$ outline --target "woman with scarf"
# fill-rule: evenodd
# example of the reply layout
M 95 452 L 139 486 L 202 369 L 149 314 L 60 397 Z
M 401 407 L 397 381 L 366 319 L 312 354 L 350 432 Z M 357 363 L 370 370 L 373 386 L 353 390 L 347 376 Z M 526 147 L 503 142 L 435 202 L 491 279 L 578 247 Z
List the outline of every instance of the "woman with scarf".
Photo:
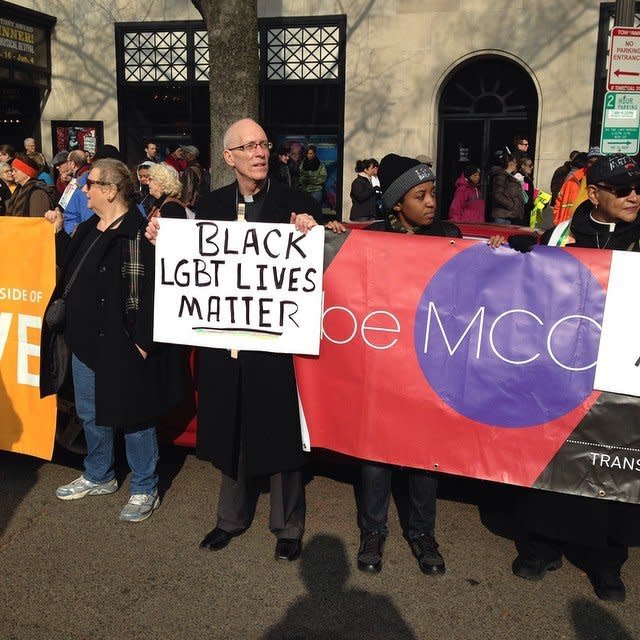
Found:
M 62 332 L 72 355 L 71 365 L 77 414 L 82 420 L 88 448 L 83 475 L 68 484 L 58 487 L 55 495 L 62 500 L 76 500 L 86 496 L 112 494 L 118 489 L 114 466 L 114 431 L 123 429 L 127 461 L 131 470 L 129 500 L 120 513 L 120 520 L 135 522 L 147 519 L 159 505 L 157 467 L 158 451 L 155 420 L 176 405 L 183 385 L 174 347 L 153 343 L 154 248 L 144 237 L 145 222 L 134 202 L 135 186 L 128 168 L 119 160 L 105 159 L 94 162 L 83 189 L 94 215 L 79 225 L 71 238 L 63 229 L 63 217 L 57 208 L 44 216 L 55 225 L 57 256 L 62 273 L 48 307 L 65 292 L 65 321 L 54 327 L 48 326 L 46 312 L 41 343 L 41 396 L 55 393 L 50 339 L 53 331 Z
M 306 192 L 318 202 L 322 204 L 323 188 L 327 180 L 327 171 L 325 165 L 321 162 L 317 156 L 317 151 L 315 145 L 309 145 L 306 150 L 305 157 L 300 166 L 299 178 L 298 181 L 300 190 Z

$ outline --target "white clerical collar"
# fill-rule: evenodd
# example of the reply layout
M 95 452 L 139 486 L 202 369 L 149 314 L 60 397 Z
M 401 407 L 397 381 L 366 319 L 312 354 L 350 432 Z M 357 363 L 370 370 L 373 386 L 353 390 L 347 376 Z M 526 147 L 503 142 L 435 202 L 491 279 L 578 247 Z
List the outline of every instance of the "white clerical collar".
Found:
M 593 214 L 590 214 L 590 217 L 591 221 L 599 225 L 603 226 L 607 226 L 608 228 L 609 233 L 613 233 L 615 230 L 616 224 L 615 222 L 611 223 L 604 222 L 598 220 L 593 217 Z

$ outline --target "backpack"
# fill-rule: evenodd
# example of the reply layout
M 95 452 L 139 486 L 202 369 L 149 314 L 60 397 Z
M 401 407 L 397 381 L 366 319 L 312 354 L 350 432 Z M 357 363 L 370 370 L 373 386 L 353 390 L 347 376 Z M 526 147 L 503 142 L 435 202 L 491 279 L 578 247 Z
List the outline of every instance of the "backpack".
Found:
M 50 209 L 55 208 L 58 203 L 60 196 L 56 189 L 53 185 L 49 185 L 41 180 L 35 180 L 35 183 L 31 190 L 29 194 L 29 199 L 34 188 L 35 189 L 39 189 L 44 190 L 48 197 L 50 205 Z

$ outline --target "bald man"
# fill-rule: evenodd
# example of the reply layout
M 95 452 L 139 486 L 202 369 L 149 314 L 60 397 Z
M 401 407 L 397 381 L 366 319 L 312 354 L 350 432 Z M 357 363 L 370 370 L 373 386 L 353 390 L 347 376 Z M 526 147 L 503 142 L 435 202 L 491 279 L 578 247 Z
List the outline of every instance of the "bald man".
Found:
M 292 355 L 202 348 L 199 361 L 198 456 L 211 461 L 223 473 L 216 525 L 201 542 L 201 547 L 214 551 L 222 549 L 251 525 L 262 481 L 268 477 L 271 491 L 270 528 L 277 538 L 275 558 L 279 560 L 294 560 L 300 555 L 305 519 L 305 493 L 301 469 L 306 462 L 302 447 L 298 403 Z M 321 216 L 320 205 L 307 195 L 267 178 L 271 145 L 262 127 L 251 119 L 242 119 L 231 125 L 224 136 L 224 160 L 234 170 L 236 179 L 232 184 L 204 195 L 196 204 L 196 217 L 200 219 L 232 221 L 242 219 L 250 222 L 295 223 L 299 229 L 307 230 L 316 224 L 313 216 Z

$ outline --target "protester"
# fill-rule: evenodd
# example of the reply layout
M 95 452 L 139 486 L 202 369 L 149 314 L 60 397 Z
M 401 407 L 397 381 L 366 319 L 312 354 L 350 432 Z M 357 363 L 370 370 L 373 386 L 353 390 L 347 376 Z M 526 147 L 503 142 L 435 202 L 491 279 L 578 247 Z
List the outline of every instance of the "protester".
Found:
M 180 198 L 182 190 L 182 185 L 177 172 L 171 166 L 164 164 L 154 164 L 149 170 L 148 182 L 149 194 L 153 199 L 153 203 L 149 213 L 149 217 L 154 217 L 159 216 L 167 218 L 177 218 L 186 219 L 187 215 L 184 205 Z
M 519 224 L 523 217 L 523 199 L 521 186 L 517 179 L 512 175 L 516 169 L 516 160 L 514 155 L 505 150 L 501 150 L 495 154 L 496 165 L 491 168 L 490 177 L 490 214 L 493 221 L 497 224 Z
M 578 153 L 571 162 L 571 170 L 561 188 L 555 201 L 554 208 L 554 215 L 553 220 L 555 225 L 572 217 L 576 207 L 586 198 L 586 191 L 584 191 L 584 195 L 580 197 L 581 186 L 585 177 L 589 161 L 586 153 Z
M 69 153 L 65 150 L 61 150 L 53 157 L 52 162 L 54 173 L 54 182 L 57 192 L 61 195 L 63 194 L 68 184 L 72 178 L 72 172 L 69 160 Z
M 15 156 L 15 151 L 12 145 L 6 144 L 0 144 L 0 162 L 6 162 L 10 164 Z
M 6 162 L 0 161 L 0 215 L 5 215 L 7 202 L 10 198 L 12 192 L 9 185 L 10 182 L 14 184 L 13 179 L 13 173 L 10 165 Z
M 186 166 L 186 162 L 183 154 L 182 145 L 178 144 L 173 144 L 170 148 L 170 153 L 164 158 L 164 162 L 175 169 L 180 175 L 183 172 Z
M 64 212 L 64 230 L 71 235 L 78 225 L 92 217 L 93 213 L 89 205 L 87 196 L 83 188 L 86 183 L 87 177 L 92 165 L 87 164 L 84 152 L 80 150 L 75 150 L 69 153 L 69 160 L 74 173 L 75 182 L 71 185 L 72 189 L 68 197 L 66 191 L 61 199 L 60 206 Z M 115 159 L 122 160 L 119 151 L 114 145 L 106 144 L 99 148 L 94 158 L 94 162 L 101 159 Z M 140 212 L 143 213 L 142 206 Z
M 514 135 L 513 142 L 513 154 L 517 162 L 525 156 L 531 156 L 529 145 L 529 141 L 528 136 L 521 133 Z
M 151 167 L 155 166 L 155 163 L 148 161 L 143 161 L 136 167 L 136 175 L 138 182 L 138 190 L 136 196 L 138 204 L 142 206 L 147 216 L 150 212 L 155 198 L 149 193 L 149 176 Z
M 552 207 L 554 205 L 558 194 L 566 178 L 571 170 L 571 162 L 580 151 L 574 150 L 569 153 L 569 159 L 566 161 L 554 171 L 550 184 L 550 190 L 552 198 L 551 203 Z
M 515 176 L 521 184 L 523 192 L 523 217 L 519 224 L 526 226 L 530 226 L 531 212 L 533 209 L 535 194 L 535 189 L 533 179 L 533 168 L 534 170 L 533 160 L 529 157 L 524 155 L 517 161 L 516 172 Z
M 279 560 L 295 560 L 301 552 L 305 518 L 305 494 L 301 469 L 306 461 L 302 448 L 298 403 L 292 355 L 283 354 L 200 348 L 199 353 L 198 388 L 199 392 L 197 450 L 199 456 L 212 462 L 222 473 L 216 526 L 202 540 L 200 547 L 214 551 L 220 550 L 249 527 L 253 519 L 262 479 L 269 478 L 271 490 L 270 528 L 277 537 L 275 558 Z M 243 119 L 231 124 L 224 137 L 224 160 L 235 172 L 236 182 L 203 196 L 197 207 L 196 216 L 201 219 L 280 223 L 294 223 L 299 231 L 306 232 L 317 224 L 312 214 L 320 215 L 318 204 L 307 196 L 267 179 L 270 144 L 263 129 L 251 119 Z M 162 219 L 152 218 L 147 228 L 147 237 L 154 241 Z M 326 227 L 340 233 L 345 228 L 332 221 Z
M 13 216 L 42 216 L 53 204 L 52 199 L 55 195 L 53 187 L 49 192 L 47 185 L 37 179 L 39 168 L 35 160 L 24 153 L 17 153 L 12 162 L 12 167 L 14 179 L 18 186 L 14 191 L 6 205 L 6 214 Z
M 292 170 L 292 161 L 290 160 L 289 149 L 286 145 L 281 145 L 278 149 L 276 153 L 271 156 L 270 163 L 269 175 L 271 179 L 289 187 L 293 187 Z
M 485 221 L 485 202 L 480 193 L 478 186 L 481 174 L 478 166 L 473 164 L 468 164 L 464 169 L 462 173 L 456 181 L 456 188 L 452 202 L 449 211 L 449 219 L 455 222 L 468 222 L 472 223 Z
M 183 156 L 186 164 L 183 172 L 180 176 L 180 180 L 182 184 L 182 201 L 186 207 L 193 209 L 201 197 L 210 191 L 210 181 L 208 173 L 200 164 L 198 160 L 199 154 L 198 148 L 192 145 L 183 145 L 182 150 Z
M 350 220 L 355 221 L 368 221 L 376 218 L 376 192 L 372 183 L 372 176 L 377 167 L 374 167 L 372 158 L 365 160 L 358 160 L 355 165 L 356 177 L 352 183 L 350 193 L 352 204 L 350 215 Z
M 578 560 L 592 582 L 596 595 L 603 600 L 623 601 L 627 592 L 621 576 L 621 569 L 628 556 L 628 544 L 640 544 L 640 511 L 637 505 L 606 500 L 529 490 L 525 492 L 517 508 L 522 529 L 516 540 L 518 555 L 513 564 L 513 572 L 516 576 L 530 580 L 541 580 L 547 572 L 561 568 L 563 552 Z M 579 206 L 572 218 L 545 233 L 541 241 L 549 245 L 581 247 L 594 249 L 629 250 L 636 252 L 640 251 L 640 164 L 624 155 L 601 157 L 587 170 L 588 199 Z
M 299 188 L 310 195 L 316 201 L 321 204 L 323 196 L 323 189 L 327 179 L 327 171 L 325 165 L 321 162 L 317 156 L 317 148 L 313 145 L 308 145 L 305 152 L 305 156 L 300 166 L 300 171 L 298 180 Z
M 387 521 L 393 471 L 401 473 L 408 477 L 410 510 L 407 529 L 405 534 L 422 572 L 426 574 L 440 574 L 445 572 L 445 563 L 435 538 L 436 499 L 437 479 L 427 471 L 394 467 L 390 465 L 373 462 L 362 462 L 361 467 L 361 479 L 359 509 L 360 544 L 357 561 L 359 569 L 370 572 L 379 572 L 382 567 L 383 548 L 388 532 Z M 379 173 L 386 212 L 385 220 L 374 223 L 366 229 L 399 233 L 455 237 L 461 237 L 460 230 L 454 224 L 436 219 L 435 175 L 429 167 L 414 159 L 389 153 L 380 162 Z
M 83 423 L 88 452 L 84 460 L 84 474 L 55 491 L 61 501 L 114 493 L 118 487 L 114 466 L 114 435 L 116 430 L 123 429 L 127 461 L 131 470 L 130 497 L 120 514 L 121 521 L 138 522 L 149 517 L 159 504 L 157 466 L 159 452 L 154 421 L 178 402 L 182 384 L 174 348 L 153 343 L 153 308 L 154 270 L 153 247 L 143 237 L 144 223 L 134 203 L 135 186 L 127 168 L 121 161 L 106 159 L 95 162 L 82 189 L 94 216 L 80 224 L 72 239 L 63 229 L 62 215 L 58 209 L 47 212 L 46 218 L 55 225 L 58 261 L 63 273 L 50 301 L 58 300 L 76 268 L 77 275 L 66 298 L 64 337 L 72 353 L 72 368 L 76 410 Z M 52 392 L 50 368 L 52 354 L 47 351 L 51 329 L 45 321 L 43 325 L 41 368 L 41 391 L 44 396 Z

